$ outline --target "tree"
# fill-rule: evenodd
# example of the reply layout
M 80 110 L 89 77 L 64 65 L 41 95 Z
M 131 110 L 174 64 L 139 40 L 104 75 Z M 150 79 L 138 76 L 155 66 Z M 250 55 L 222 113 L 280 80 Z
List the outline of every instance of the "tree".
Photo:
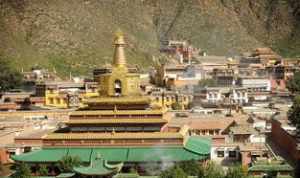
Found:
M 213 79 L 203 79 L 199 81 L 198 85 L 201 87 L 216 87 L 217 85 L 216 81 Z
M 73 171 L 73 167 L 78 167 L 80 165 L 81 161 L 79 157 L 75 156 L 76 157 L 65 155 L 67 156 L 63 156 L 61 160 L 59 162 L 58 166 L 61 172 L 71 172 Z
M 189 160 L 191 161 L 187 161 L 178 163 L 178 165 L 187 175 L 192 176 L 198 176 L 200 171 L 200 167 L 198 162 L 194 160 Z
M 201 168 L 203 170 L 199 172 L 202 174 L 198 176 L 200 177 L 198 178 L 223 178 L 225 177 L 224 174 L 222 167 L 218 166 L 213 162 L 209 162 Z
M 189 177 L 187 175 L 182 168 L 181 168 L 177 165 L 174 166 L 164 171 L 160 174 L 160 178 L 185 178 Z
M 11 67 L 7 59 L 1 58 L 1 55 L 0 57 L 0 91 L 6 91 L 12 89 L 13 89 L 20 86 L 22 82 L 22 75 Z
M 300 72 L 297 72 L 293 74 L 295 75 L 291 78 L 291 79 L 287 81 L 287 87 L 289 91 L 295 94 L 300 93 Z
M 288 118 L 291 122 L 292 124 L 296 126 L 298 131 L 300 130 L 300 95 L 296 95 L 298 96 L 294 96 L 296 97 L 294 98 L 292 107 L 289 109 L 288 114 Z
M 31 175 L 31 171 L 28 165 L 24 163 L 21 163 L 14 166 L 16 166 L 15 169 L 16 167 L 15 173 L 10 177 L 15 178 L 29 178 L 33 177 Z
M 48 174 L 48 170 L 46 165 L 40 165 L 40 166 L 38 170 L 38 174 L 41 176 L 47 176 Z
M 241 165 L 236 165 L 234 166 L 229 168 L 226 174 L 225 178 L 246 178 L 248 177 L 247 175 L 247 171 L 246 173 Z

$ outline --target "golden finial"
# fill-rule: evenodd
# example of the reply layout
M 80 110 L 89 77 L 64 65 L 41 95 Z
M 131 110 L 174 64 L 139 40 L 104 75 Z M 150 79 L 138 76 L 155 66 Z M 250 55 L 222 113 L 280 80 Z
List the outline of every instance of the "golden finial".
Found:
M 115 34 L 116 37 L 123 36 L 124 36 L 124 35 L 121 29 L 119 28 L 118 28 Z
M 124 35 L 122 31 L 121 31 L 119 28 L 115 34 L 115 38 L 114 43 L 116 45 L 125 45 L 126 44 L 124 39 Z
M 126 43 L 125 44 L 124 36 L 121 30 L 119 28 L 116 33 L 116 36 L 114 42 L 115 48 L 115 52 L 113 61 L 113 65 L 116 66 L 125 66 L 126 64 L 126 60 L 124 48 Z

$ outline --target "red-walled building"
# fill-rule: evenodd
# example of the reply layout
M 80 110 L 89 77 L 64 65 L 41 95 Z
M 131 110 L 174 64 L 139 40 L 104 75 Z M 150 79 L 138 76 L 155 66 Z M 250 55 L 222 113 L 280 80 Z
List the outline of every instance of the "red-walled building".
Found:
M 272 122 L 271 140 L 272 140 L 284 154 L 287 155 L 287 159 L 289 159 L 295 163 L 299 160 L 300 160 L 300 137 L 296 135 L 294 131 L 291 130 L 293 129 L 288 129 L 291 127 L 287 124 L 287 120 L 285 119 L 281 120 L 277 120 L 273 119 Z

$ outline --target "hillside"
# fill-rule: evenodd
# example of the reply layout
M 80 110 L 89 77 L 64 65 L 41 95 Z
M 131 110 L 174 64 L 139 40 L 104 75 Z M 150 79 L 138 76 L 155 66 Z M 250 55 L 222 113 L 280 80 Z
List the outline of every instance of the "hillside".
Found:
M 62 0 L 0 0 L 0 55 L 10 59 L 19 68 L 23 67 L 27 69 L 34 65 L 41 65 L 51 69 L 55 68 L 60 74 L 67 75 L 69 71 L 85 74 L 94 68 L 110 62 L 112 57 L 112 40 L 115 31 L 119 28 L 126 34 L 128 43 L 127 54 L 129 62 L 143 67 L 151 64 L 151 55 L 158 55 L 159 40 L 169 38 L 190 40 L 193 45 L 205 50 L 210 54 L 225 55 L 232 55 L 258 47 L 265 46 L 270 46 L 284 56 L 300 56 L 300 1 L 296 0 L 167 0 L 75 0 L 68 1 Z

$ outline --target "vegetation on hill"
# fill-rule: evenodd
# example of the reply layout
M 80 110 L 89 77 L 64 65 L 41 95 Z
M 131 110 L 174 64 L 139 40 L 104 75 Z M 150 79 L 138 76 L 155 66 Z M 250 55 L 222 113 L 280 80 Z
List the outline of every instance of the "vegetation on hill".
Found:
M 220 0 L 216 1 L 206 0 L 119 0 L 112 1 L 106 0 L 97 1 L 93 0 L 80 0 L 75 3 L 70 3 L 64 0 L 50 1 L 26 0 L 0 0 L 0 53 L 14 62 L 16 68 L 22 68 L 27 69 L 36 64 L 55 70 L 62 75 L 69 75 L 69 72 L 82 74 L 86 74 L 94 68 L 111 62 L 112 56 L 112 42 L 115 31 L 119 28 L 126 34 L 128 44 L 127 53 L 129 64 L 138 65 L 143 69 L 151 63 L 152 55 L 158 55 L 160 40 L 164 39 L 189 40 L 193 45 L 206 51 L 210 54 L 223 55 L 234 55 L 257 47 L 270 46 L 282 55 L 290 57 L 299 56 L 300 48 L 300 32 L 299 28 L 300 20 L 300 4 L 298 0 L 247 0 L 243 1 L 231 0 Z
M 12 67 L 11 66 L 11 65 L 7 59 L 3 58 L 0 55 L 0 91 L 7 91 L 11 89 L 13 89 L 19 87 L 22 83 L 22 75 Z

